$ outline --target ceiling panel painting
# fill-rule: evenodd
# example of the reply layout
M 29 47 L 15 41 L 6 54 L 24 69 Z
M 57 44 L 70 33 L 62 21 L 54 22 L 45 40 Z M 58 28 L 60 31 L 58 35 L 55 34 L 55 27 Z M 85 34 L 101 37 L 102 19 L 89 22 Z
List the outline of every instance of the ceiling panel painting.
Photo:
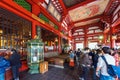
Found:
M 90 21 L 80 22 L 73 25 L 76 27 L 83 26 L 89 24 L 95 23 L 99 21 L 101 19 L 97 18 L 99 19 L 88 20 Z
M 68 12 L 71 19 L 71 20 L 75 22 L 76 21 L 78 21 L 84 19 L 93 17 L 99 15 L 103 13 L 109 1 L 110 0 L 99 0 L 92 2 L 88 4 L 74 9 L 69 11 L 70 12 Z

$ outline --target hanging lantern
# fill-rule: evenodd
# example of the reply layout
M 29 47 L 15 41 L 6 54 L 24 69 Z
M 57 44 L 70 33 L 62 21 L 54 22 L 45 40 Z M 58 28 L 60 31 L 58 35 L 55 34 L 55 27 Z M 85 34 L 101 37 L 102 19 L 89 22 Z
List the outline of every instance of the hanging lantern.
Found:
M 102 40 L 103 38 L 102 34 L 100 37 L 99 35 L 99 40 Z
M 113 34 L 112 37 L 113 40 L 116 40 L 117 39 L 117 35 Z
M 59 39 L 55 38 L 55 42 L 58 42 L 58 40 Z

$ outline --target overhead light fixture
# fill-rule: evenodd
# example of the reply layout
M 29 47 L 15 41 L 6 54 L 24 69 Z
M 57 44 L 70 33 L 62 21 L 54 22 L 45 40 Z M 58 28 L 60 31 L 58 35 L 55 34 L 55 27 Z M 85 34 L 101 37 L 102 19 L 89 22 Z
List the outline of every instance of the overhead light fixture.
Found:
M 102 40 L 103 38 L 102 34 L 100 37 L 99 35 L 99 39 Z

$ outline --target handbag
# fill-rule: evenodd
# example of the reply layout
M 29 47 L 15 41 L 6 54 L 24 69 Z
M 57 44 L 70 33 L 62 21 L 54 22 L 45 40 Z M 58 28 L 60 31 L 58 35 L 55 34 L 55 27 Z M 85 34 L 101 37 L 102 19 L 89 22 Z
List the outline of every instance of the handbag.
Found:
M 104 56 L 101 56 L 102 58 L 105 62 L 107 66 L 107 71 L 109 75 L 116 78 L 118 76 L 120 79 L 120 67 L 118 66 L 108 64 Z

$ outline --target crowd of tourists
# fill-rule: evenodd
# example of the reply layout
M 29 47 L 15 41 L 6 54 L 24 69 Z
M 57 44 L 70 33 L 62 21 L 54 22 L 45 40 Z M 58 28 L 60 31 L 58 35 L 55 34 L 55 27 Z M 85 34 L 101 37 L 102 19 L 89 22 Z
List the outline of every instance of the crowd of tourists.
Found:
M 93 74 L 92 75 L 92 80 L 119 80 L 119 78 L 118 77 L 114 77 L 109 74 L 108 75 L 107 67 L 106 63 L 107 62 L 109 64 L 117 66 L 120 66 L 120 49 L 112 49 L 108 47 L 104 46 L 104 47 L 97 49 L 92 49 L 92 50 L 89 48 L 87 47 L 83 49 L 85 50 L 80 50 L 79 47 L 77 51 L 70 50 L 69 54 L 70 56 L 69 66 L 73 69 L 75 66 L 79 66 L 83 69 L 81 69 L 82 74 L 79 74 L 79 80 L 90 80 L 88 79 L 90 70 L 92 69 Z M 103 56 L 106 60 L 107 61 L 105 62 L 103 58 L 102 58 Z

